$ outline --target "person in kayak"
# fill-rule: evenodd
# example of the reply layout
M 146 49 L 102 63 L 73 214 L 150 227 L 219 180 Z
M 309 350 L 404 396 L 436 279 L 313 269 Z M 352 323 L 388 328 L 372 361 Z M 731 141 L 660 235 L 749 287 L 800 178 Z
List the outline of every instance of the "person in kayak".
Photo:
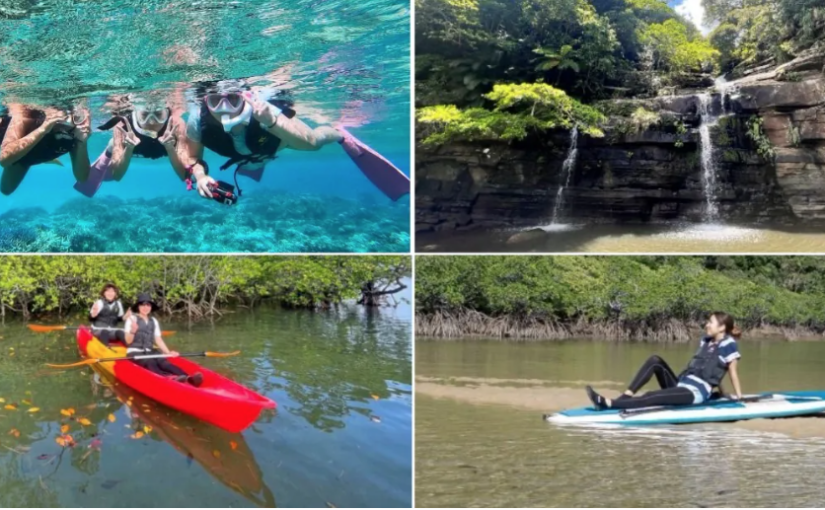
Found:
M 134 314 L 126 321 L 125 332 L 125 340 L 127 347 L 127 356 L 132 356 L 157 353 L 154 347 L 156 345 L 160 352 L 174 357 L 180 355 L 175 351 L 171 351 L 162 339 L 160 323 L 151 314 L 158 309 L 157 305 L 147 293 L 141 293 L 132 309 Z M 133 359 L 132 362 L 154 373 L 172 378 L 179 382 L 187 382 L 195 387 L 202 385 L 203 377 L 200 372 L 189 375 L 182 369 L 173 364 L 164 358 L 153 358 L 149 359 Z
M 20 104 L 9 104 L 9 112 L 4 120 L 0 119 L 0 165 L 2 172 L 0 179 L 0 194 L 9 195 L 16 190 L 32 166 L 52 162 L 66 153 L 70 154 L 73 174 L 76 180 L 82 182 L 88 178 L 90 167 L 87 145 L 87 141 L 91 131 L 91 121 L 89 112 L 83 105 L 78 103 L 70 108 L 62 109 L 51 107 L 37 109 Z
M 103 343 L 108 346 L 111 341 L 118 341 L 125 344 L 125 330 L 116 328 L 119 322 L 123 320 L 128 320 L 131 315 L 131 310 L 126 310 L 124 314 L 124 308 L 120 299 L 120 291 L 118 287 L 112 283 L 106 283 L 100 293 L 100 298 L 94 302 L 90 311 L 90 319 L 97 338 Z
M 204 147 L 228 159 L 219 169 L 224 170 L 236 164 L 235 187 L 237 187 L 237 173 L 260 181 L 265 165 L 274 159 L 280 150 L 316 151 L 329 144 L 339 143 L 363 173 L 384 193 L 394 201 L 410 191 L 409 178 L 388 161 L 340 127 L 322 126 L 312 128 L 297 118 L 287 101 L 275 99 L 263 100 L 241 80 L 228 80 L 204 84 L 198 89 L 203 98 L 198 106 L 190 112 L 187 122 L 186 139 L 190 160 L 182 176 L 190 187 L 193 180 L 199 194 L 205 198 L 214 198 L 212 191 L 219 184 L 208 175 L 209 169 L 203 159 Z
M 90 198 L 96 193 L 103 181 L 109 180 L 120 181 L 125 175 L 133 157 L 145 158 L 154 160 L 159 158 L 168 157 L 177 174 L 183 175 L 185 166 L 178 155 L 177 148 L 178 134 L 184 132 L 185 125 L 180 115 L 175 115 L 167 104 L 156 104 L 139 100 L 133 101 L 130 97 L 112 118 L 97 128 L 103 131 L 113 130 L 113 136 L 105 150 L 92 165 L 89 177 L 86 181 L 76 183 L 75 189 Z
M 678 377 L 661 357 L 654 355 L 645 362 L 624 393 L 616 399 L 610 399 L 596 393 L 591 386 L 586 387 L 588 397 L 597 409 L 628 409 L 662 405 L 683 405 L 700 404 L 710 400 L 714 388 L 720 388 L 723 378 L 729 373 L 735 393 L 731 398 L 740 399 L 742 395 L 738 372 L 738 361 L 741 357 L 737 344 L 742 332 L 735 326 L 733 317 L 723 312 L 714 312 L 710 317 L 705 327 L 706 336 L 701 339 L 700 346 L 684 371 Z M 637 392 L 655 376 L 661 389 L 648 392 L 640 396 L 636 396 Z

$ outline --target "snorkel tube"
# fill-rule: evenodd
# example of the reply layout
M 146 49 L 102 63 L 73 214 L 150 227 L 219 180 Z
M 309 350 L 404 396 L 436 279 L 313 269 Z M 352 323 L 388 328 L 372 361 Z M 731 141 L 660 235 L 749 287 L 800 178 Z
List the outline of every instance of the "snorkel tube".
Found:
M 252 116 L 252 108 L 248 103 L 244 102 L 243 108 L 239 114 L 232 116 L 228 113 L 216 110 L 215 113 L 221 113 L 221 121 L 224 131 L 228 133 L 236 126 L 243 123 L 248 124 Z M 223 104 L 225 100 L 220 103 Z

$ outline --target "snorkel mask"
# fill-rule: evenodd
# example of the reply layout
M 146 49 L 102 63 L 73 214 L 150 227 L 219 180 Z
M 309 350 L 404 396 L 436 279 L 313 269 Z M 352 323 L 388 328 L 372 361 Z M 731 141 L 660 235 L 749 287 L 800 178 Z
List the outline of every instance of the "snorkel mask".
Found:
M 225 132 L 229 132 L 234 127 L 242 123 L 248 123 L 251 118 L 252 112 L 251 106 L 246 102 L 241 94 L 237 92 L 228 92 L 224 93 L 210 93 L 205 95 L 204 100 L 208 110 L 212 113 L 219 115 Z
M 60 121 L 58 124 L 62 125 L 68 128 L 73 128 L 78 125 L 82 124 L 86 121 L 88 117 L 88 113 L 85 111 L 81 111 L 70 109 L 65 111 L 66 117 L 65 119 Z
M 170 116 L 170 112 L 168 108 L 135 108 L 132 112 L 132 122 L 136 132 L 154 139 L 158 137 L 159 131 L 150 130 L 145 127 L 148 123 L 152 122 L 161 125 L 161 131 L 166 124 Z

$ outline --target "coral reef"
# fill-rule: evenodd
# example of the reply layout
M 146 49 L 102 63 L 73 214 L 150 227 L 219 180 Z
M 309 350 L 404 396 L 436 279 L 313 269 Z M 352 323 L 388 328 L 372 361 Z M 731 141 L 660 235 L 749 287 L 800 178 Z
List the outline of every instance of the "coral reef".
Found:
M 112 198 L 101 200 L 79 198 L 66 203 L 50 214 L 38 208 L 12 210 L 0 217 L 0 251 L 55 253 L 67 252 L 176 253 L 226 253 L 239 252 L 262 253 L 335 252 L 408 252 L 410 244 L 409 227 L 409 198 L 390 205 L 368 196 L 356 201 L 324 196 L 258 192 L 245 194 L 236 206 L 226 206 L 197 197 L 192 194 L 145 199 L 123 200 Z

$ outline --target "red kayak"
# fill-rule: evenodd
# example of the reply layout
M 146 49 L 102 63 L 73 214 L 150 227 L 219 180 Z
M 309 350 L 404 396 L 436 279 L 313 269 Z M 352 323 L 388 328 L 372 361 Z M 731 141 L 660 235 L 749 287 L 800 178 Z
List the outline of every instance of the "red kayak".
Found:
M 203 383 L 199 388 L 186 383 L 181 383 L 153 373 L 130 361 L 101 362 L 97 364 L 99 368 L 111 374 L 119 381 L 137 391 L 167 406 L 198 418 L 230 432 L 240 432 L 249 426 L 258 416 L 263 409 L 272 409 L 276 407 L 275 402 L 187 359 L 178 357 L 166 359 L 189 374 L 200 372 L 203 376 Z M 77 342 L 81 355 L 88 358 L 122 357 L 126 355 L 126 348 L 118 343 L 108 347 L 95 338 L 89 329 L 82 327 L 77 330 Z

